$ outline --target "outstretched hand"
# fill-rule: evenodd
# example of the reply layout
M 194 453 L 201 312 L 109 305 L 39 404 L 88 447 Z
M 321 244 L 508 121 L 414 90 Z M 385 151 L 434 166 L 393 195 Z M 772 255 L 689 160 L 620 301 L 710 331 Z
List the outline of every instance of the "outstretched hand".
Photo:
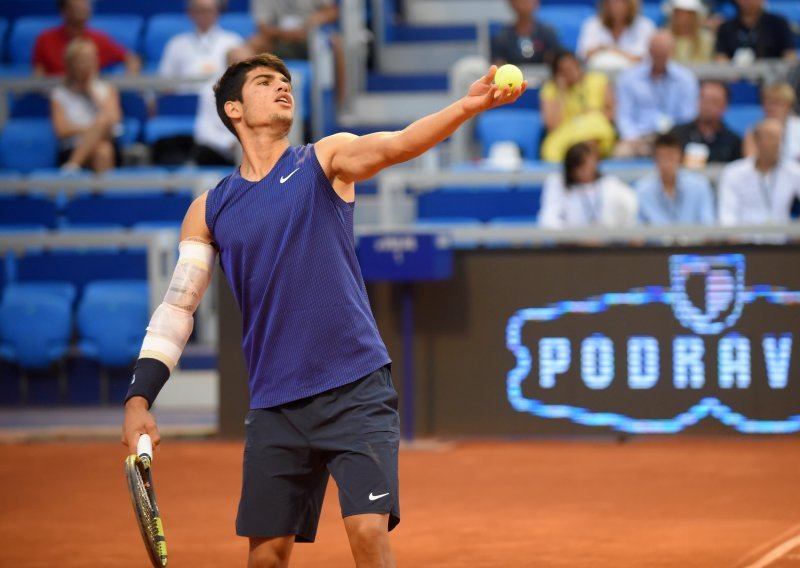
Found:
M 494 82 L 494 76 L 498 68 L 493 64 L 484 76 L 473 83 L 463 101 L 463 107 L 466 112 L 473 115 L 496 107 L 515 102 L 527 88 L 528 84 L 527 81 L 523 81 L 521 85 L 512 90 L 507 86 L 500 88 Z

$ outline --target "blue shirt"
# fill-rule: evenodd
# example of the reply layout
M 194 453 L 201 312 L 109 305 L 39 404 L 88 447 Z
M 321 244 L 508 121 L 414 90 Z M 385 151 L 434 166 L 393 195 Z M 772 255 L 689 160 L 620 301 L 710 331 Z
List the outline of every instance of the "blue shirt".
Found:
M 672 61 L 668 62 L 665 74 L 656 78 L 651 75 L 652 62 L 646 61 L 631 68 L 619 75 L 616 81 L 617 89 L 617 124 L 622 140 L 635 139 L 647 134 L 668 131 L 675 125 L 692 121 L 696 117 L 699 97 L 699 83 L 693 72 L 686 67 Z
M 671 198 L 664 191 L 660 176 L 657 172 L 640 179 L 635 185 L 639 203 L 639 217 L 641 223 L 653 225 L 678 224 L 711 224 L 715 222 L 713 194 L 710 184 L 706 178 L 696 173 L 683 170 L 679 170 L 676 179 L 675 193 Z
M 268 408 L 304 398 L 356 381 L 390 362 L 371 311 L 355 250 L 353 230 L 354 203 L 346 203 L 335 192 L 316 157 L 313 145 L 287 148 L 268 175 L 258 181 L 248 181 L 235 172 L 222 180 L 206 197 L 206 223 L 219 249 L 220 263 L 242 313 L 243 327 L 243 351 L 249 374 L 251 408 Z

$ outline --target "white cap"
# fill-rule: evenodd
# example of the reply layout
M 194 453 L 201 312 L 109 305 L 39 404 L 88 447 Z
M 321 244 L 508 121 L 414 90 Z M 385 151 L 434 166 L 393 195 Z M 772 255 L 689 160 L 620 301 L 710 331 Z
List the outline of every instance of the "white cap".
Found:
M 695 12 L 702 16 L 706 15 L 706 7 L 701 0 L 670 0 L 667 5 L 666 10 L 670 14 L 674 9 L 678 9 Z

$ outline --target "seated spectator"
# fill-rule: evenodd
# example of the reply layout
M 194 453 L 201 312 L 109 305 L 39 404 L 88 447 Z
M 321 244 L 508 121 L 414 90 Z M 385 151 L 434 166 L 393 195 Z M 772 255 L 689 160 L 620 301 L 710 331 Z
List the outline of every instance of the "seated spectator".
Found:
M 783 125 L 778 119 L 767 118 L 753 128 L 753 138 L 755 149 L 753 156 L 730 163 L 722 170 L 718 185 L 719 222 L 726 226 L 772 223 L 785 223 L 790 221 L 790 212 L 794 199 L 800 198 L 800 165 L 788 160 L 781 159 L 780 153 Z
M 685 64 L 710 62 L 712 58 L 715 39 L 713 33 L 703 25 L 707 10 L 701 0 L 673 0 L 668 4 L 669 16 L 668 28 L 673 37 L 673 46 L 672 59 Z
M 738 10 L 737 16 L 723 23 L 717 31 L 715 50 L 716 59 L 723 62 L 732 61 L 738 64 L 747 64 L 757 59 L 773 59 L 782 58 L 790 60 L 795 58 L 792 33 L 788 23 L 784 17 L 764 11 L 764 0 L 737 0 Z
M 547 134 L 543 141 L 541 151 L 542 159 L 553 162 L 562 162 L 567 149 L 579 142 L 593 140 L 597 142 L 601 156 L 606 157 L 612 152 L 616 136 L 612 122 L 614 115 L 614 96 L 608 78 L 603 74 L 596 72 L 585 73 L 574 55 L 568 51 L 561 51 L 556 54 L 551 64 L 552 78 L 546 82 L 540 91 L 540 107 Z
M 546 228 L 559 228 L 585 226 L 623 227 L 635 225 L 637 214 L 637 204 L 635 191 L 614 176 L 601 176 L 598 169 L 599 160 L 597 152 L 592 144 L 584 142 L 571 147 L 566 153 L 563 173 L 550 173 L 545 182 L 542 197 L 542 206 L 539 216 L 539 224 Z
M 67 45 L 75 38 L 87 38 L 95 44 L 99 59 L 100 68 L 104 69 L 118 63 L 124 63 L 128 74 L 137 74 L 141 67 L 141 60 L 133 53 L 128 51 L 103 32 L 86 27 L 91 15 L 91 0 L 58 0 L 58 7 L 63 18 L 63 25 L 43 31 L 35 42 L 32 62 L 34 75 L 62 75 L 66 72 L 64 55 Z
M 741 158 L 742 139 L 726 125 L 723 118 L 728 106 L 729 93 L 727 85 L 719 81 L 709 80 L 701 83 L 700 91 L 698 116 L 695 120 L 680 125 L 674 128 L 673 132 L 681 142 L 684 150 L 685 162 L 686 167 L 699 168 L 703 167 L 709 162 L 713 163 L 720 162 L 726 163 Z
M 680 140 L 674 134 L 662 134 L 655 138 L 653 154 L 657 171 L 639 180 L 635 185 L 638 198 L 640 222 L 650 225 L 681 224 L 713 224 L 715 215 L 712 189 L 708 180 L 704 176 L 680 168 L 683 154 Z
M 800 115 L 800 61 L 797 61 L 790 69 L 787 75 L 787 81 L 794 91 L 795 95 L 795 104 L 794 113 Z
M 121 111 L 118 92 L 114 86 L 97 78 L 99 59 L 95 44 L 89 38 L 78 38 L 71 41 L 65 52 L 66 76 L 63 84 L 54 88 L 51 95 L 51 117 L 55 133 L 60 140 L 59 162 L 65 172 L 75 170 L 86 166 L 98 173 L 115 167 L 116 155 L 114 140 L 120 125 Z
M 692 71 L 680 64 L 670 60 L 672 49 L 672 39 L 669 32 L 661 30 L 654 34 L 650 43 L 650 60 L 639 64 L 621 74 L 617 79 L 617 125 L 620 137 L 615 153 L 618 157 L 650 156 L 651 152 L 651 143 L 656 134 L 669 131 L 674 125 L 693 120 L 697 114 L 699 83 Z
M 539 0 L 509 0 L 509 4 L 516 17 L 516 21 L 503 29 L 491 39 L 491 59 L 497 66 L 507 63 L 519 65 L 548 63 L 560 47 L 557 35 L 553 28 L 538 21 L 536 15 L 539 5 Z
M 781 151 L 781 157 L 789 160 L 800 161 L 800 117 L 796 116 L 793 111 L 797 99 L 794 91 L 788 83 L 776 83 L 762 88 L 761 93 L 762 104 L 765 117 L 778 120 L 783 126 L 783 131 Z M 752 130 L 745 135 L 743 146 L 743 155 L 748 156 L 755 155 L 755 145 Z
M 579 33 L 577 48 L 577 55 L 586 62 L 588 67 L 606 71 L 612 71 L 622 69 L 640 61 L 646 55 L 650 39 L 656 28 L 654 23 L 646 17 L 639 14 L 639 0 L 601 0 L 599 4 L 599 16 L 593 16 L 584 22 Z
M 243 44 L 244 40 L 239 34 L 220 28 L 217 24 L 219 13 L 219 0 L 189 0 L 187 4 L 188 15 L 195 24 L 195 30 L 179 34 L 171 38 L 166 46 L 158 68 L 159 75 L 172 78 L 195 77 L 221 74 L 227 66 L 226 58 L 229 51 Z M 198 91 L 196 84 L 190 91 Z
M 251 12 L 258 26 L 258 33 L 250 39 L 250 45 L 255 53 L 267 51 L 273 53 L 283 59 L 308 59 L 308 35 L 310 30 L 316 27 L 336 22 L 338 18 L 338 9 L 335 0 L 250 0 Z

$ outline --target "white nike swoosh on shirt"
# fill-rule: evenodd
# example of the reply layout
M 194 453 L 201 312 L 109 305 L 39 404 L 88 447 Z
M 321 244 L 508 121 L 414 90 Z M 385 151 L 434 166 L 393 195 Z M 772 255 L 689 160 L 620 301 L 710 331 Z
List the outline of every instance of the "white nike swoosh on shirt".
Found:
M 386 493 L 378 495 L 373 495 L 371 492 L 369 495 L 369 500 L 372 501 L 376 500 L 389 495 L 389 493 Z
M 296 169 L 286 176 L 284 178 L 283 175 L 280 179 L 280 183 L 282 184 L 284 183 L 301 168 L 296 168 Z

